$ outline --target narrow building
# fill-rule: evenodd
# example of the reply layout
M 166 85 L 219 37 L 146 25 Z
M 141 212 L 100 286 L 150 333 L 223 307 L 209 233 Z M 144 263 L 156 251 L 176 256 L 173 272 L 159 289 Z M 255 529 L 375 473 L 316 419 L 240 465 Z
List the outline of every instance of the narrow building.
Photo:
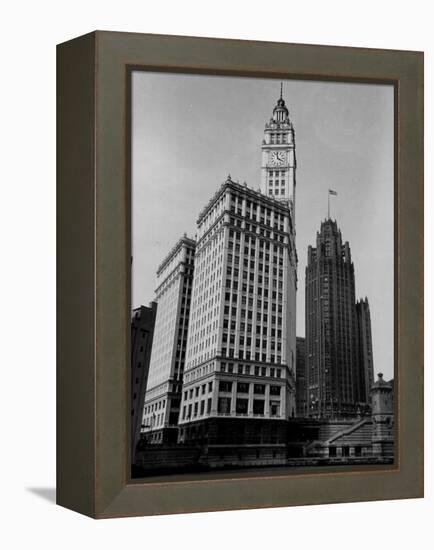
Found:
M 142 434 L 147 442 L 156 444 L 176 442 L 178 434 L 178 424 L 187 340 L 194 267 L 196 242 L 184 235 L 175 245 L 158 268 L 157 273 L 157 287 L 155 293 L 155 300 L 158 304 L 150 365 L 144 407 Z
M 365 296 L 365 299 L 360 299 L 356 304 L 357 325 L 358 335 L 359 369 L 361 395 L 360 399 L 362 403 L 370 404 L 370 389 L 374 383 L 374 372 L 373 355 L 370 311 L 368 299 Z
M 131 460 L 134 461 L 135 452 L 140 436 L 142 421 L 145 393 L 148 377 L 154 330 L 157 308 L 157 302 L 151 302 L 149 307 L 141 306 L 133 310 L 131 325 L 131 431 Z
M 306 343 L 305 338 L 297 337 L 296 340 L 296 416 L 302 418 L 307 418 L 307 403 L 306 380 Z

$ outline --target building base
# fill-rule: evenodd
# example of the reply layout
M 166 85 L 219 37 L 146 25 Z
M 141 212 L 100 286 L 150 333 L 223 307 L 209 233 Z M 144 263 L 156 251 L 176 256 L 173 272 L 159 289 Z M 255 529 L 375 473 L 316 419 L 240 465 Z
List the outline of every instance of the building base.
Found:
M 179 428 L 175 426 L 176 427 L 168 427 L 150 431 L 148 432 L 143 432 L 141 435 L 141 442 L 152 445 L 169 445 L 177 443 L 178 437 Z M 139 444 L 140 447 L 140 441 Z
M 228 418 L 211 418 L 202 420 L 179 426 L 179 433 L 178 442 L 182 444 L 217 445 L 275 445 L 277 444 L 286 445 L 288 437 L 288 424 L 287 420 Z

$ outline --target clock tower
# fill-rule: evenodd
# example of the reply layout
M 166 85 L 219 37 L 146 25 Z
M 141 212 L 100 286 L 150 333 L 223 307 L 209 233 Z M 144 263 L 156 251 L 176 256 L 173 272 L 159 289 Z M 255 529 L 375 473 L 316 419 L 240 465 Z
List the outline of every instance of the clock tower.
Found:
M 288 202 L 290 208 L 294 213 L 295 207 L 296 166 L 295 145 L 295 135 L 293 126 L 289 118 L 289 112 L 282 95 L 282 84 L 281 86 L 281 93 L 273 112 L 271 119 L 265 126 L 264 137 L 262 144 L 261 187 L 261 192 L 268 196 L 272 196 L 279 200 Z

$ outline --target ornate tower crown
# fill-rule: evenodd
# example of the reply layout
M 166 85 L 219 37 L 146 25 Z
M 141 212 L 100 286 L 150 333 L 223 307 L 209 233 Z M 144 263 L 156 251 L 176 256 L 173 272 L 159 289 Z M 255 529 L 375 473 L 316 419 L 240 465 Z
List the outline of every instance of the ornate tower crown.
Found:
M 278 100 L 276 105 L 273 110 L 273 114 L 272 118 L 270 122 L 274 122 L 279 124 L 284 123 L 289 123 L 289 111 L 285 104 L 285 102 L 282 96 L 282 83 L 281 88 L 280 97 Z

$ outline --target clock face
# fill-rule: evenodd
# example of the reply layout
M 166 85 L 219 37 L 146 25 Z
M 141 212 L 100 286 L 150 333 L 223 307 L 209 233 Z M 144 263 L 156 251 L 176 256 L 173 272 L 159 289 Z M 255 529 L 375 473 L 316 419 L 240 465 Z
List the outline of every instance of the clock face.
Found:
M 274 166 L 280 166 L 284 164 L 285 162 L 285 153 L 280 151 L 276 151 L 271 154 L 270 160 L 270 164 Z

